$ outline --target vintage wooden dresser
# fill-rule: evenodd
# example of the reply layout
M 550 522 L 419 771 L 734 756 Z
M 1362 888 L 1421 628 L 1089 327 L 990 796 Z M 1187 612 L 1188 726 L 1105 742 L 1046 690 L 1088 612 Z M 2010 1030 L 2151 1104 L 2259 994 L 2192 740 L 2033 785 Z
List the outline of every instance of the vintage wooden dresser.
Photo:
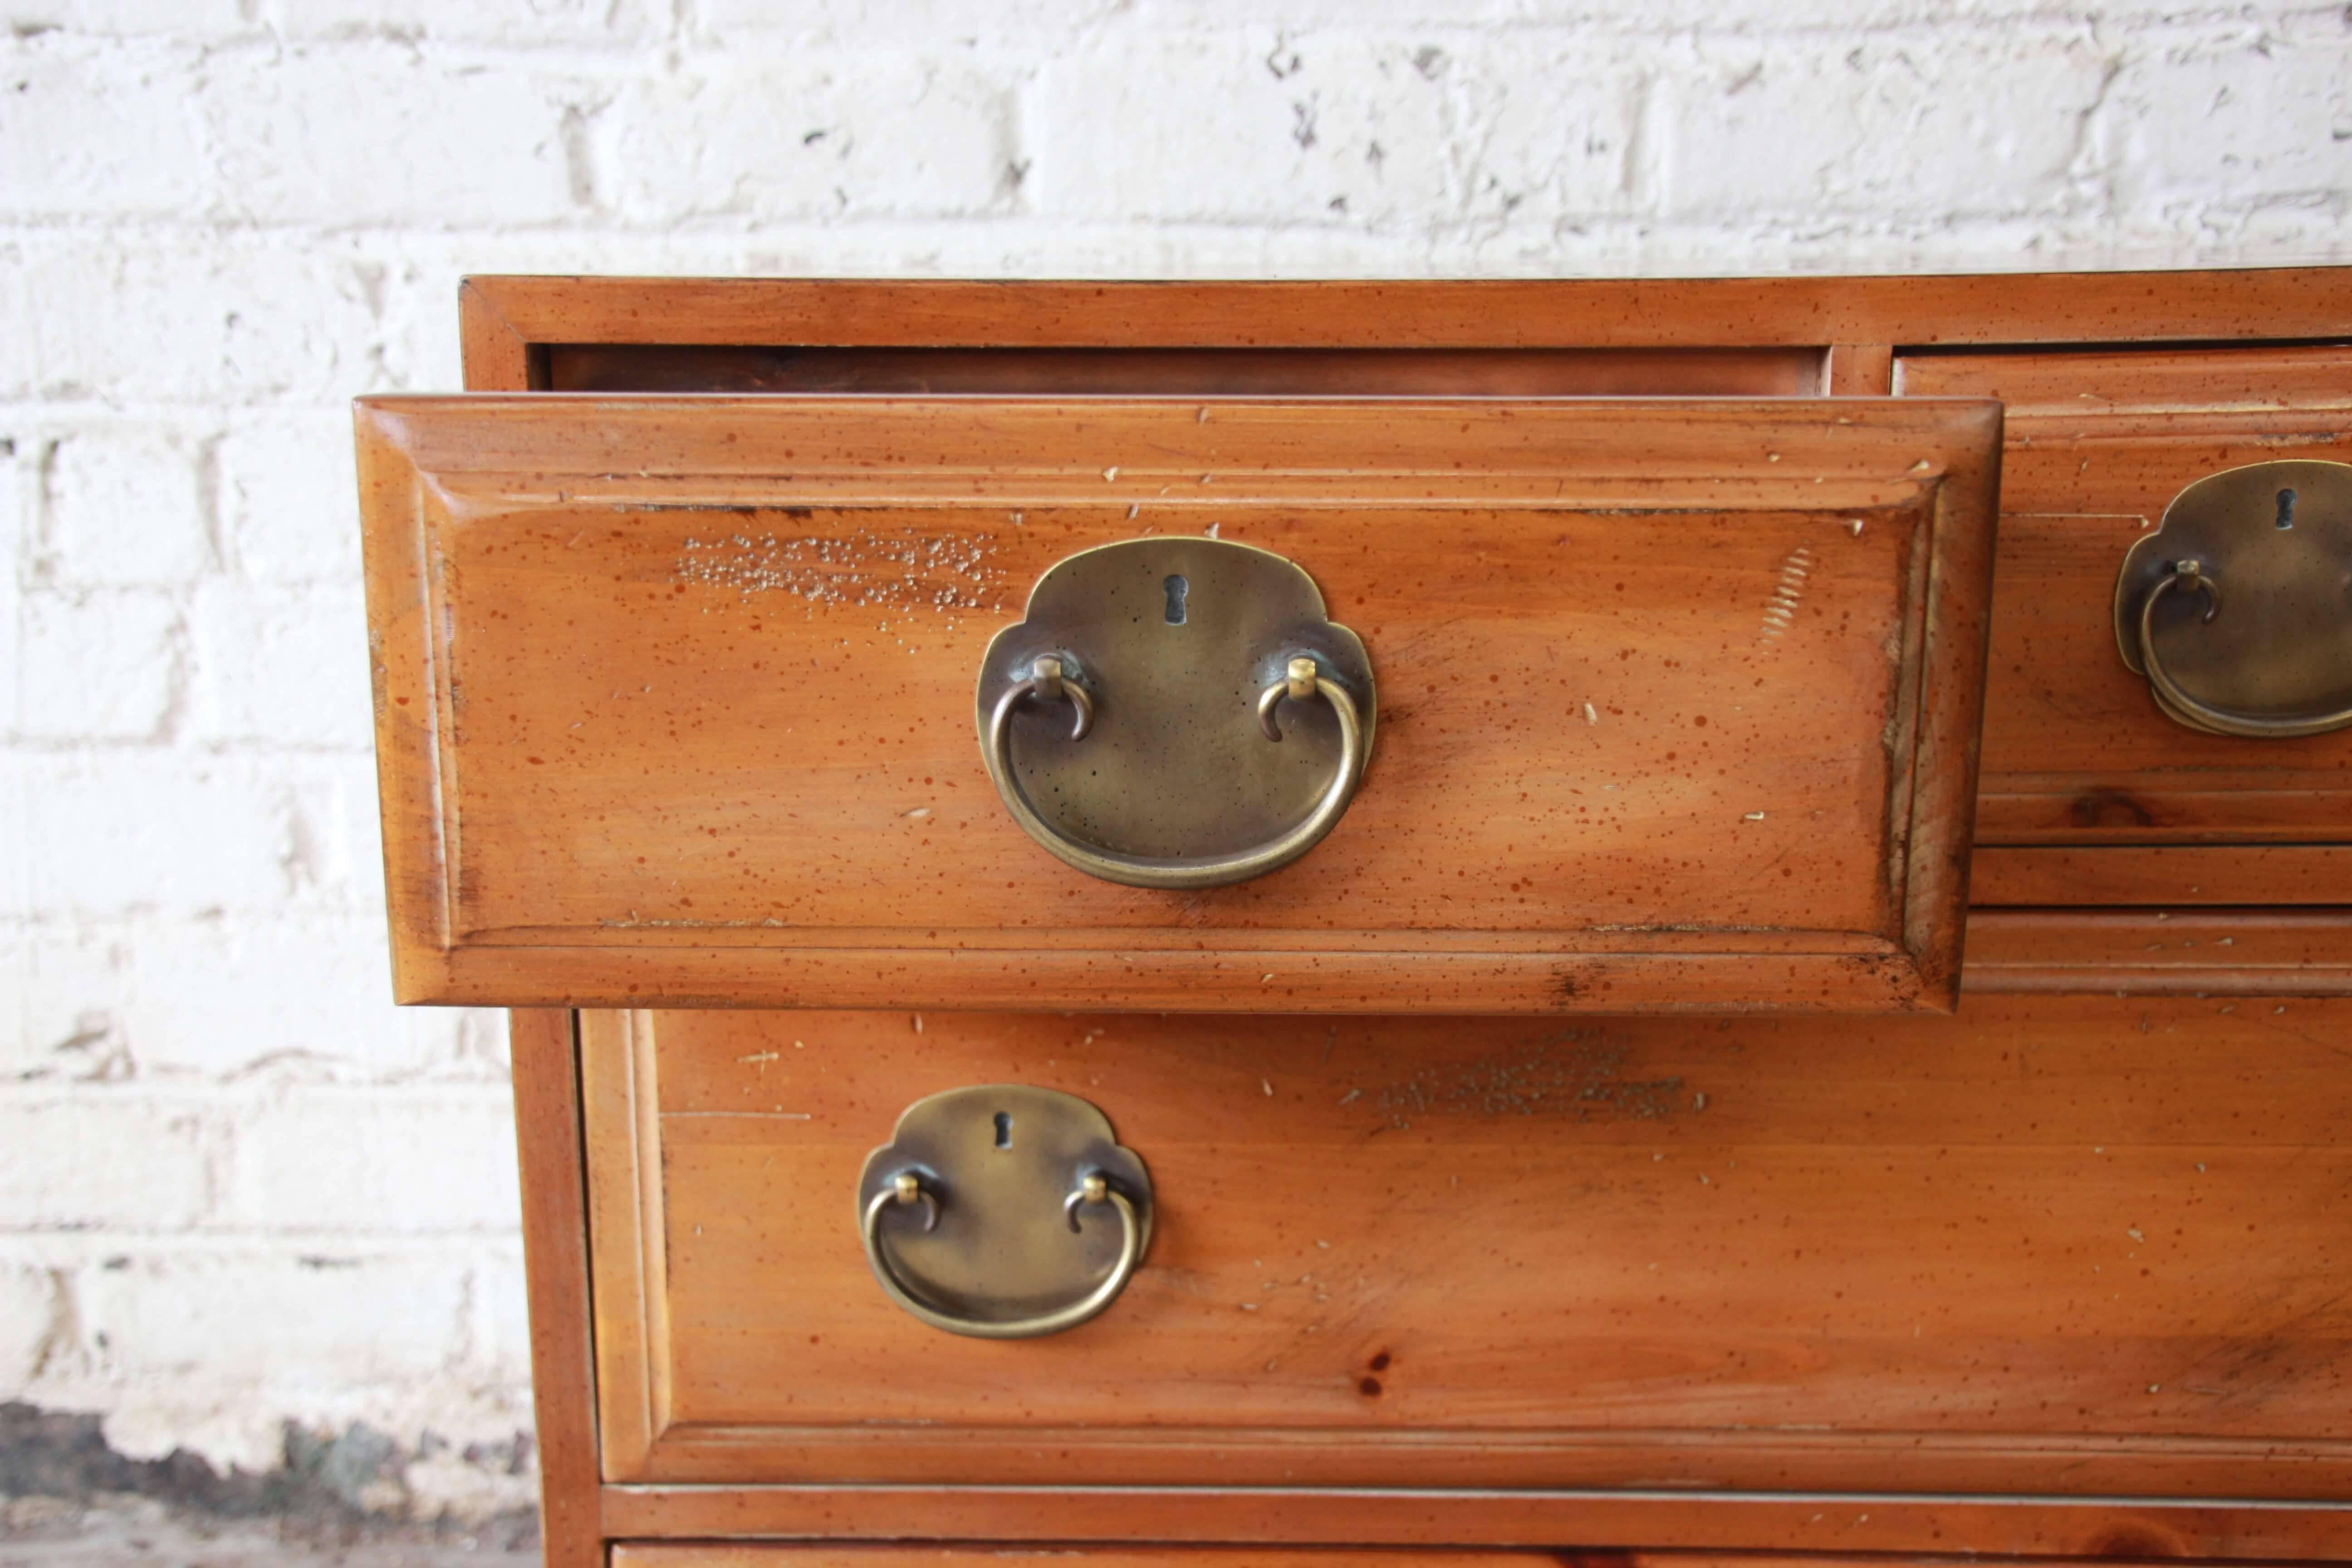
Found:
M 511 1005 L 549 1563 L 566 1568 L 894 1568 L 1071 1557 L 1092 1567 L 1922 1560 L 1948 1555 L 2308 1562 L 2352 1553 L 2352 268 L 2032 277 L 1530 283 L 1030 284 L 476 279 L 461 294 L 467 395 L 363 399 L 357 414 L 394 971 L 403 1001 Z

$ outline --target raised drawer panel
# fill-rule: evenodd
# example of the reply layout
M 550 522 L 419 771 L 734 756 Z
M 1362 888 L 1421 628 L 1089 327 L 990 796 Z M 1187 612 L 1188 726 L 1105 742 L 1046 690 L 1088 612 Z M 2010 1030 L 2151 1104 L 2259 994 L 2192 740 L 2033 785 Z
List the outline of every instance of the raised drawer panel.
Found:
M 1958 1018 L 1518 1021 L 687 1012 L 584 1015 L 583 1040 L 606 1479 L 619 1482 L 1421 1487 L 2352 1499 L 2352 1313 L 2338 1290 L 2352 1082 L 2341 1068 L 2352 1001 L 1976 997 Z M 909 1101 L 947 1088 L 997 1082 L 1058 1088 L 1097 1104 L 1150 1171 L 1157 1208 L 1150 1250 L 1128 1290 L 1097 1321 L 1044 1340 L 992 1342 L 935 1331 L 892 1306 L 866 1268 L 855 1213 L 860 1163 Z
M 2352 346 L 2012 353 L 1965 353 L 1906 355 L 1897 362 L 1897 390 L 1906 395 L 2000 397 L 2007 408 L 1993 642 L 1988 682 L 1978 828 L 1980 844 L 2352 842 L 2352 731 L 2290 740 L 2254 740 L 2200 732 L 2168 719 L 2118 655 L 2113 606 L 2123 554 L 2186 485 L 2223 469 L 2284 458 L 2352 461 Z M 2236 603 L 2231 614 L 2260 614 L 2258 603 Z M 2076 901 L 2105 901 L 2087 886 Z
M 1948 1008 L 1956 992 L 1986 609 L 1998 410 L 1985 402 L 1211 402 L 526 397 L 370 400 L 360 414 L 379 737 L 398 990 L 406 1001 L 1499 1011 Z M 1294 560 L 1367 649 L 1381 700 L 1364 781 L 1332 835 L 1291 866 L 1237 885 L 1171 892 L 1097 880 L 1043 853 L 998 800 L 974 726 L 974 678 L 1041 574 L 1080 550 L 1155 534 L 1217 537 Z M 1218 773 L 1150 788 L 1213 793 Z M 1154 668 L 1194 658 L 1170 642 Z

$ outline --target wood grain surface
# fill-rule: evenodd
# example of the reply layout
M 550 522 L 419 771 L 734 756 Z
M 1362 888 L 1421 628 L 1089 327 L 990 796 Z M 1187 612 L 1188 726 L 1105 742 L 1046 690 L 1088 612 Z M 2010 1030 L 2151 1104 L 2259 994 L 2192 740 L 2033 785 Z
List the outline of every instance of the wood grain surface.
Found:
M 592 1403 L 594 1376 L 589 1309 L 585 1162 L 573 1014 L 560 1009 L 519 1010 L 509 1015 L 509 1038 L 521 1190 L 521 1211 L 530 1305 L 534 1429 L 541 1483 L 541 1553 L 544 1568 L 593 1568 L 604 1559 L 598 1500 L 598 1431 Z
M 2189 271 L 1932 276 L 1451 281 L 1154 282 L 475 277 L 466 282 L 520 343 L 1159 348 L 1605 348 L 2068 343 L 2352 338 L 2343 269 L 2321 267 Z
M 2280 458 L 2352 459 L 2352 347 L 1908 356 L 1898 363 L 1898 386 L 1907 395 L 2000 396 L 2009 407 L 1978 833 L 1980 844 L 2352 842 L 2352 731 L 2283 742 L 2210 735 L 2178 724 L 2158 710 L 2146 680 L 2121 663 L 2113 629 L 2114 584 L 2126 550 L 2189 483 L 2224 468 Z M 2330 901 L 2352 901 L 2351 882 Z
M 607 1480 L 646 1483 L 1108 1485 L 1716 1489 L 1719 1490 L 2352 1500 L 2352 1331 L 2335 1201 L 2352 1181 L 2343 1049 L 2352 1003 L 1977 997 L 1956 1018 L 1483 1021 L 698 1012 L 584 1016 Z M 1150 1255 L 1126 1295 L 1093 1324 L 1045 1341 L 992 1343 L 938 1333 L 896 1310 L 866 1273 L 852 1210 L 859 1163 L 909 1101 L 941 1089 L 996 1081 L 1058 1087 L 1097 1103 L 1152 1172 L 1158 1212 Z
M 405 1000 L 1480 1010 L 1948 1007 L 1957 983 L 1998 413 L 1983 402 L 1256 402 L 529 398 L 367 399 L 360 415 L 379 742 L 400 994 Z M 987 782 L 970 712 L 979 655 L 1046 565 L 1081 548 L 1150 531 L 1213 531 L 1297 559 L 1372 652 L 1381 717 L 1368 781 L 1333 837 L 1282 873 L 1202 894 L 1151 893 L 1092 880 L 1055 862 L 1014 827 Z
M 1969 991 L 2290 997 L 2352 994 L 2352 910 L 2339 905 L 2328 908 L 2124 909 L 2071 906 L 1975 910 L 1969 921 L 1970 948 L 1964 985 Z
M 2018 1558 L 2341 1562 L 2352 1549 L 2352 1510 L 2337 1503 L 2202 1501 L 2191 1499 L 1875 1496 L 1856 1494 L 1415 1489 L 1360 1489 L 1279 1488 L 1155 1489 L 1077 1484 L 1049 1487 L 606 1487 L 604 1524 L 614 1536 L 833 1538 L 838 1541 L 1054 1541 L 1081 1551 L 1139 1531 L 1159 1542 L 1306 1545 L 1361 1542 L 1418 1548 L 1567 1544 L 1561 1554 L 1572 1564 L 1618 1543 L 1711 1550 L 1737 1562 L 1751 1552 L 1802 1552 L 1837 1563 L 1854 1553 L 1938 1554 L 1946 1565 Z
M 2083 847 L 1979 847 L 1973 857 L 1970 894 L 1977 909 L 2030 906 L 2152 906 L 2174 909 L 2221 906 L 2339 906 L 2352 900 L 2352 845 L 2104 845 Z
M 2352 741 L 2231 742 L 2171 724 L 2115 655 L 2109 603 L 2121 552 L 2182 486 L 2220 466 L 2343 453 L 2352 397 L 2352 298 L 2342 268 L 2080 276 L 1395 284 L 1148 284 L 475 278 L 460 295 L 467 387 L 479 390 L 1651 396 L 1811 395 L 1999 397 L 2011 412 L 1976 894 L 1958 1017 L 1492 1020 L 800 1012 L 583 1014 L 579 1079 L 563 1014 L 518 1014 L 516 1071 L 551 1564 L 625 1568 L 948 1568 L 979 1554 L 1135 1568 L 1371 1562 L 1486 1568 L 1538 1560 L 1645 1568 L 2011 1560 L 2352 1559 L 2351 1320 L 2339 1296 L 2352 914 L 2336 861 L 2352 835 Z M 796 948 L 782 990 L 769 927 L 603 922 L 614 892 L 644 902 L 614 834 L 684 831 L 719 889 L 742 815 L 612 808 L 563 818 L 529 780 L 551 713 L 497 702 L 502 673 L 563 681 L 657 649 L 725 694 L 630 709 L 639 782 L 774 695 L 785 666 L 728 621 L 626 595 L 678 588 L 674 552 L 625 564 L 609 605 L 563 604 L 552 545 L 497 536 L 499 504 L 647 514 L 677 501 L 683 442 L 648 444 L 568 399 L 547 416 L 581 427 L 569 456 L 492 438 L 455 443 L 464 483 L 424 482 L 363 439 L 363 479 L 401 527 L 370 539 L 370 588 L 403 988 L 491 999 L 821 1003 L 991 994 L 883 947 Z M 1093 1098 L 1152 1167 L 1164 1209 L 1138 1283 L 1096 1324 L 1028 1346 L 949 1340 L 889 1308 L 858 1256 L 848 1197 L 858 1163 L 908 1101 L 933 1089 L 1012 1079 Z M 1162 947 L 1148 984 L 1132 973 L 1133 910 L 1074 925 L 1032 896 L 1028 928 L 1100 944 L 1009 1002 L 1274 1008 L 1558 1006 L 1559 964 L 1541 937 L 1479 961 L 1441 942 L 1333 968 L 1331 937 L 1375 902 L 1355 890 L 1274 966 Z M 1021 527 L 1169 527 L 1161 499 L 1078 480 L 1047 495 L 1037 467 Z M 1384 703 L 1376 784 L 1418 735 L 1475 750 L 1371 639 Z M 1522 934 L 1586 892 L 1488 881 L 1457 914 Z M 1351 625 L 1392 576 L 1286 535 Z M 1565 620 L 1566 578 L 1423 548 L 1433 596 L 1517 568 Z M 1631 997 L 1666 1002 L 1724 979 L 1693 949 L 1649 953 Z M 1213 906 L 1184 909 L 1171 942 L 1282 930 Z M 826 786 L 919 776 L 879 733 Z M 1217 467 L 1214 503 L 1293 509 L 1297 494 Z M 1752 999 L 1819 1002 L 1815 978 L 1759 973 L 1735 953 Z M 506 925 L 535 884 L 577 900 L 554 926 Z M 454 646 L 425 635 L 436 607 L 482 611 Z M 555 820 L 578 830 L 536 861 L 518 847 Z M 1645 763 L 1695 773 L 1685 748 L 1654 738 Z M 789 846 L 754 873 L 799 895 Z M 898 913 L 840 939 L 905 941 Z M 798 759 L 755 750 L 762 783 Z M 1407 667 L 1448 669 L 1429 638 Z

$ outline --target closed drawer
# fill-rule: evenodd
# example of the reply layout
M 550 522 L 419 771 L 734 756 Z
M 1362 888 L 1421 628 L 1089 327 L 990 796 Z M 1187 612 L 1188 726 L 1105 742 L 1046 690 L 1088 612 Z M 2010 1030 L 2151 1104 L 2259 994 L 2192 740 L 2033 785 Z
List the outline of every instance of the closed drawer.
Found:
M 538 396 L 368 400 L 359 415 L 387 863 L 400 996 L 415 1001 L 1494 1011 L 1948 1008 L 1957 983 L 1986 608 L 1997 408 L 1980 402 L 1044 399 Z M 1049 839 L 1167 862 L 1238 848 L 1162 829 L 1188 814 L 1221 831 L 1243 786 L 1276 791 L 1273 834 L 1316 813 L 1342 755 L 1370 760 L 1330 835 L 1282 868 L 1227 886 L 1142 889 L 1086 873 L 1040 847 Z M 1264 598 L 1177 560 L 1286 560 L 1324 686 L 1283 699 L 1281 642 L 1203 642 Z M 1209 742 L 1171 741 L 1138 692 L 1178 686 L 1214 709 Z M 1129 552 L 1083 592 L 1041 586 L 1108 545 Z M 1054 825 L 1017 827 L 1000 767 Z M 1351 689 L 1362 721 L 1350 753 L 1331 685 Z M 1094 731 L 1066 733 L 1087 683 Z M 1363 665 L 1332 664 L 1360 635 Z
M 2191 482 L 2231 468 L 2284 459 L 2352 461 L 2352 347 L 2288 347 L 2062 353 L 1949 353 L 1909 355 L 1898 361 L 1897 389 L 1906 395 L 1999 396 L 2007 406 L 2000 546 L 1978 829 L 1986 846 L 2352 844 L 2352 730 L 2287 740 L 2208 733 L 2170 720 L 2119 655 L 2115 603 L 2125 552 Z M 2065 880 L 2066 901 L 2088 904 L 2211 902 L 2213 887 L 2231 884 L 2232 902 L 2281 904 L 2347 901 L 2341 878 L 2310 878 L 2307 859 L 2278 858 L 2268 879 L 2220 853 L 2178 858 L 2163 879 L 2131 855 L 2078 857 L 2032 875 L 2035 881 Z M 2262 598 L 2251 592 L 2230 598 L 2229 616 L 2261 617 Z M 2256 532 L 2273 521 L 2265 504 Z
M 685 1532 L 726 1516 L 749 1534 L 806 1522 L 782 1483 L 908 1488 L 888 1509 L 843 1516 L 857 1532 L 948 1533 L 969 1489 L 1330 1488 L 1598 1494 L 1624 1508 L 1677 1489 L 1768 1510 L 1816 1493 L 1880 1522 L 1845 1538 L 1853 1549 L 2084 1551 L 2092 1536 L 1967 1517 L 1982 1500 L 2271 1500 L 2284 1556 L 2294 1500 L 2352 1500 L 2352 1331 L 2334 1202 L 2352 1175 L 2341 1053 L 2352 1003 L 1979 997 L 1960 1018 L 1531 1022 L 723 1012 L 596 1013 L 581 1019 L 604 1479 L 643 1495 L 632 1518 Z M 1047 1338 L 1001 1342 L 938 1332 L 892 1305 L 867 1268 L 856 1217 L 861 1165 L 909 1101 L 956 1086 L 1012 1083 L 1063 1089 L 1097 1104 L 1149 1168 L 1155 1207 L 1150 1247 L 1126 1291 L 1092 1322 Z M 1699 1526 L 1687 1500 L 1648 1519 L 1517 1538 L 1802 1545 L 1797 1519 Z M 2243 1524 L 2205 1521 L 2173 1544 L 2199 1555 Z M 1188 1540 L 1238 1529 L 1213 1510 L 1182 1528 Z M 1447 1507 L 1402 1497 L 1387 1530 Z M 1035 1534 L 1002 1510 L 971 1534 Z M 941 1516 L 915 1489 L 966 1488 Z M 1931 1547 L 1920 1499 L 1950 1508 Z

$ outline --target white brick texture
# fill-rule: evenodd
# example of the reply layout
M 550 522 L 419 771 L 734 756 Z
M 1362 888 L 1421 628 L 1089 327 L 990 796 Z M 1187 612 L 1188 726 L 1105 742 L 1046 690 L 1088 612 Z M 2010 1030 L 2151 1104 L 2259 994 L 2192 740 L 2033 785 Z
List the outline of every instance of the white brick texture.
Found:
M 55 742 L 160 740 L 173 721 L 174 700 L 184 679 L 180 611 L 168 594 L 150 589 L 58 592 L 36 588 L 25 594 L 18 609 L 16 668 L 21 733 Z
M 40 457 L 40 489 L 45 507 L 37 555 L 33 563 L 36 580 L 47 579 L 68 585 L 165 585 L 187 582 L 214 566 L 208 521 L 199 501 L 204 453 L 184 432 L 168 426 L 89 425 L 47 441 Z
M 2184 4 L 2179 0 L 16 0 L 0 44 L 0 1396 L 104 1413 L 118 1447 L 268 1467 L 282 1424 L 372 1423 L 414 1451 L 409 1489 L 478 1510 L 516 1489 L 423 1439 L 499 1442 L 527 1422 L 527 1363 L 502 1022 L 389 1005 L 347 405 L 354 394 L 456 387 L 456 279 L 467 270 L 1039 276 L 1549 275 L 2275 263 L 2352 259 L 2352 12 L 2341 5 Z

